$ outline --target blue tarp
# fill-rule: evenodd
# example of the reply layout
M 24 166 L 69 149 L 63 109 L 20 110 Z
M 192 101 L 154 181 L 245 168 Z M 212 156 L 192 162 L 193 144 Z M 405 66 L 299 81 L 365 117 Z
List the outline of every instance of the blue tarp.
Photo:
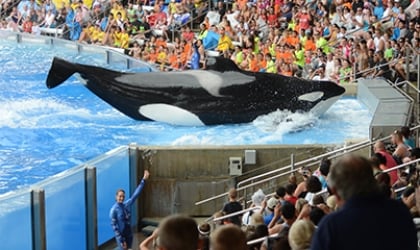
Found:
M 74 17 L 75 15 L 74 11 L 72 10 L 67 14 L 66 19 L 66 24 L 68 28 L 70 31 L 70 40 L 74 41 L 78 40 L 82 31 L 82 27 L 81 27 L 80 23 L 76 22 Z
M 191 58 L 191 66 L 190 64 L 191 69 L 200 69 L 200 55 L 196 44 L 194 42 L 193 47 L 194 51 Z
M 212 50 L 216 48 L 217 47 L 220 36 L 219 34 L 213 31 L 209 30 L 207 33 L 206 37 L 204 37 L 202 41 L 203 43 L 204 48 L 207 50 Z

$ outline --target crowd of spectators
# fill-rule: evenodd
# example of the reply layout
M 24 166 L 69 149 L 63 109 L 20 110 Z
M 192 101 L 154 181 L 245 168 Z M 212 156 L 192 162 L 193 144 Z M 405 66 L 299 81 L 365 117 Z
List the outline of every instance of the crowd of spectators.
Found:
M 318 168 L 303 167 L 291 175 L 287 184 L 283 186 L 279 186 L 275 192 L 267 195 L 260 189 L 253 194 L 248 208 L 244 210 L 238 199 L 238 191 L 232 187 L 227 194 L 227 201 L 222 208 L 213 215 L 212 219 L 197 225 L 194 219 L 180 215 L 171 215 L 162 222 L 154 233 L 139 245 L 141 250 L 155 249 L 228 250 L 260 250 L 347 249 L 417 249 L 417 237 L 415 225 L 419 225 L 420 211 L 420 201 L 417 190 L 419 189 L 419 169 L 413 164 L 388 172 L 399 164 L 407 163 L 420 158 L 420 148 L 415 147 L 416 143 L 407 126 L 401 128 L 392 133 L 391 144 L 396 147 L 391 150 L 385 148 L 384 142 L 378 140 L 374 146 L 375 155 L 369 158 L 348 154 L 332 161 L 327 158 L 321 160 Z M 171 229 L 167 227 L 168 221 L 178 226 Z M 400 187 L 406 187 L 405 191 L 396 192 Z M 188 238 L 183 235 L 193 235 Z
M 360 77 L 384 77 L 393 81 L 406 79 L 417 72 L 420 35 L 420 7 L 417 0 L 411 3 L 407 0 L 336 0 L 332 1 L 326 0 L 309 1 L 299 0 L 273 0 L 233 1 L 173 0 L 168 1 L 158 0 L 95 0 L 89 5 L 79 0 L 56 6 L 49 0 L 23 0 L 19 2 L 12 0 L 3 0 L 1 4 L 0 21 L 0 28 L 39 34 L 42 27 L 64 29 L 64 38 L 80 42 L 120 48 L 129 55 L 141 60 L 160 65 L 162 70 L 174 69 L 179 70 L 190 68 L 191 57 L 195 53 L 199 55 L 200 61 L 199 67 L 205 68 L 205 59 L 209 51 L 230 58 L 242 69 L 257 72 L 266 72 L 322 80 L 330 80 L 342 84 Z M 205 42 L 210 37 L 217 42 Z M 408 55 L 409 67 L 406 65 Z
M 275 193 L 266 195 L 261 189 L 252 194 L 250 208 L 256 208 L 241 215 L 242 207 L 237 200 L 238 191 L 234 188 L 229 189 L 227 200 L 222 209 L 216 212 L 211 219 L 199 225 L 191 218 L 179 215 L 171 215 L 163 221 L 152 235 L 140 244 L 140 250 L 156 249 L 227 250 L 264 250 L 342 249 L 417 249 L 417 237 L 415 225 L 420 214 L 417 190 L 419 186 L 418 169 L 409 166 L 395 170 L 402 182 L 402 172 L 410 175 L 404 182 L 405 190 L 399 194 L 394 191 L 399 188 L 391 181 L 390 174 L 385 171 L 395 165 L 380 166 L 377 154 L 369 158 L 348 154 L 332 162 L 328 159 L 322 159 L 318 168 L 313 171 L 305 166 L 290 177 L 286 185 L 278 187 Z M 420 148 L 411 148 L 403 157 L 402 162 L 408 162 L 420 158 Z M 376 151 L 385 158 L 399 160 L 399 152 Z M 406 144 L 412 137 L 402 138 Z M 168 228 L 168 219 L 175 226 Z M 298 184 L 296 180 L 303 176 L 303 181 Z M 378 142 L 374 148 L 382 147 Z M 400 145 L 409 148 L 408 144 Z M 361 240 L 349 240 L 353 238 Z
M 416 73 L 420 46 L 420 7 L 417 0 L 412 3 L 404 0 L 353 0 L 314 1 L 294 0 L 265 0 L 225 2 L 183 0 L 166 2 L 159 0 L 152 2 L 148 0 L 129 1 L 109 0 L 95 0 L 90 6 L 81 1 L 74 1 L 57 7 L 49 0 L 38 2 L 34 0 L 2 0 L 0 11 L 0 29 L 4 29 L 39 34 L 42 28 L 63 29 L 64 38 L 79 42 L 119 48 L 129 55 L 153 64 L 158 63 L 162 70 L 180 70 L 188 68 L 193 54 L 200 54 L 200 67 L 205 68 L 205 59 L 210 50 L 231 59 L 242 69 L 257 72 L 277 73 L 320 80 L 330 80 L 342 85 L 359 77 L 384 77 L 391 80 L 406 79 L 412 71 Z M 326 178 L 329 173 L 330 163 L 324 161 L 314 175 L 308 168 L 301 171 L 304 181 L 298 184 L 293 181 L 286 186 L 278 189 L 275 196 L 269 199 L 255 197 L 254 205 L 262 206 L 260 210 L 239 218 L 235 217 L 222 222 L 231 225 L 215 231 L 212 241 L 214 249 L 235 249 L 228 244 L 234 244 L 237 249 L 245 249 L 244 239 L 250 240 L 276 233 L 280 236 L 274 242 L 268 239 L 251 245 L 250 249 L 309 249 L 316 227 L 323 217 L 333 212 L 339 205 L 335 195 L 322 196 L 317 194 L 322 190 L 326 190 Z M 415 172 L 394 171 L 387 175 L 378 174 L 376 178 L 381 191 L 390 196 L 394 195 L 391 190 L 395 183 L 409 184 L 408 176 L 418 178 Z M 375 146 L 375 156 L 371 159 L 372 173 L 388 168 L 393 156 L 386 155 L 384 146 L 379 144 Z M 402 195 L 402 203 L 410 209 L 413 215 L 420 216 L 415 203 L 413 187 Z M 403 137 L 397 132 L 393 138 L 395 144 L 402 145 L 395 153 L 403 163 L 405 157 L 420 157 L 410 155 L 413 151 L 405 150 Z M 237 191 L 233 189 L 229 192 L 229 203 L 221 210 L 225 213 L 239 211 L 243 207 L 236 201 Z M 192 246 L 196 245 L 202 232 L 190 219 L 182 218 L 190 228 L 183 235 L 197 234 Z M 161 239 L 154 244 L 171 244 L 171 240 L 164 241 L 164 228 L 162 225 Z M 214 45 L 208 45 L 205 41 L 209 35 L 218 40 Z M 245 226 L 248 231 L 237 231 L 238 226 Z M 227 232 L 238 237 L 226 237 Z M 200 27 L 195 32 L 191 27 Z M 406 67 L 407 56 L 410 67 Z M 169 220 L 164 225 L 173 223 Z M 183 231 L 175 230 L 173 234 Z
M 419 225 L 420 211 L 420 198 L 417 191 L 420 187 L 419 170 L 414 163 L 389 172 L 391 168 L 403 163 L 407 163 L 420 158 L 420 148 L 415 147 L 416 143 L 407 126 L 401 128 L 392 133 L 391 144 L 396 147 L 387 150 L 383 141 L 377 141 L 374 146 L 375 154 L 369 158 L 348 154 L 332 161 L 327 158 L 321 160 L 318 168 L 303 167 L 291 175 L 287 184 L 278 187 L 274 193 L 266 194 L 260 189 L 252 195 L 250 205 L 244 210 L 238 199 L 238 191 L 232 187 L 227 194 L 227 201 L 222 208 L 213 215 L 212 219 L 197 225 L 194 219 L 179 215 L 170 215 L 152 235 L 140 244 L 140 250 L 152 249 L 152 242 L 156 242 L 155 249 L 228 250 L 272 250 L 334 249 L 417 249 L 417 237 L 415 225 Z M 167 220 L 172 220 L 178 227 L 176 231 L 171 231 L 172 240 L 161 240 L 168 237 Z M 188 227 L 183 227 L 181 221 L 188 221 Z M 396 192 L 400 187 L 406 187 L 404 191 Z M 193 237 L 182 237 L 186 234 L 193 235 Z M 184 239 L 175 244 L 177 238 Z M 182 241 L 183 247 L 177 247 Z M 188 249 L 185 244 L 190 244 Z

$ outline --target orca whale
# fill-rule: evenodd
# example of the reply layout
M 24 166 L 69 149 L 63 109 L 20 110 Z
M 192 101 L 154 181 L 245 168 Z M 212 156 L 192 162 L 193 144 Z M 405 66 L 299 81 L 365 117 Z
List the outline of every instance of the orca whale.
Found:
M 212 57 L 207 59 L 205 70 L 194 70 L 163 72 L 153 72 L 137 73 L 119 72 L 99 67 L 74 63 L 55 57 L 53 61 L 46 80 L 47 87 L 51 89 L 61 84 L 73 74 L 78 73 L 80 78 L 84 81 L 86 87 L 96 95 L 121 112 L 135 120 L 150 120 L 188 126 L 242 123 L 249 123 L 259 116 L 279 110 L 288 110 L 294 112 L 312 112 L 318 116 L 325 112 L 328 108 L 344 94 L 345 89 L 333 82 L 327 81 L 312 81 L 294 77 L 289 77 L 278 74 L 242 71 L 232 60 L 221 57 Z

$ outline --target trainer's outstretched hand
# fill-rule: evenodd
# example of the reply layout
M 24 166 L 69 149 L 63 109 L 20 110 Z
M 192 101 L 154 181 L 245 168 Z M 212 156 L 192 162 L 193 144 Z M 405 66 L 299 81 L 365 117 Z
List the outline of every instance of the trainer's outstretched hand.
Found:
M 150 174 L 148 170 L 144 170 L 144 174 L 143 179 L 146 180 L 149 178 Z

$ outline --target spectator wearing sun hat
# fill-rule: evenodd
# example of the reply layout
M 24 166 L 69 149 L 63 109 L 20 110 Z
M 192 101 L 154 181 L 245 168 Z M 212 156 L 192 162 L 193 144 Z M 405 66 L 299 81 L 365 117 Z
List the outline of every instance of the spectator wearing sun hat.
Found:
M 277 198 L 273 197 L 272 197 L 267 200 L 264 200 L 262 204 L 262 207 L 260 211 L 263 215 L 264 220 L 264 224 L 268 226 L 272 220 L 275 214 L 274 215 L 274 210 L 276 206 L 280 204 Z
M 264 192 L 260 189 L 254 193 L 251 198 L 252 202 L 250 206 L 251 207 L 256 207 L 261 206 L 265 198 L 265 196 Z M 250 225 L 252 221 L 251 218 L 251 216 L 255 213 L 254 209 L 243 214 L 242 219 L 242 224 L 245 225 Z

